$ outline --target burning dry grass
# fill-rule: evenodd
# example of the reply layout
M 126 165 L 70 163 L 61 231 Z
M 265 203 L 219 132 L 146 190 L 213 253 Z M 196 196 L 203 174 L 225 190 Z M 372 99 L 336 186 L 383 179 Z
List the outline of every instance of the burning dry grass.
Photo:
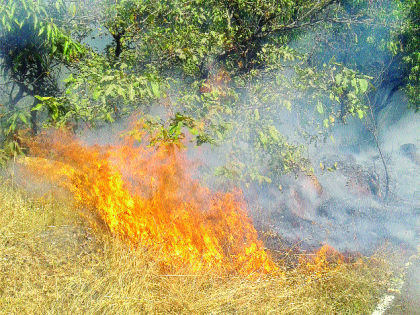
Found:
M 232 271 L 247 275 L 254 272 L 265 273 L 277 272 L 277 267 L 266 252 L 247 213 L 247 206 L 240 191 L 224 192 L 214 192 L 202 185 L 189 174 L 189 162 L 182 151 L 176 145 L 148 147 L 129 137 L 112 146 L 88 146 L 69 135 L 61 133 L 37 137 L 30 145 L 32 157 L 23 159 L 21 165 L 24 172 L 33 175 L 31 181 L 45 178 L 52 183 L 66 188 L 71 192 L 78 207 L 82 209 L 92 224 L 106 227 L 114 235 L 134 246 L 142 246 L 152 250 L 162 269 L 169 271 L 187 265 L 194 271 L 209 269 L 223 273 Z
M 47 198 L 29 197 L 28 193 L 10 188 L 9 183 L 1 182 L 0 187 L 0 293 L 0 314 L 7 314 L 368 314 L 373 310 L 385 287 L 389 274 L 383 270 L 387 268 L 381 259 L 372 258 L 356 264 L 340 263 L 331 268 L 314 268 L 326 263 L 324 259 L 313 260 L 305 258 L 301 267 L 285 270 L 283 275 L 258 277 L 251 280 L 239 275 L 229 274 L 224 275 L 202 271 L 193 273 L 186 269 L 180 268 L 169 274 L 162 273 L 158 260 L 140 247 L 133 251 L 125 242 L 105 235 L 92 234 L 69 200 L 53 197 L 50 193 Z

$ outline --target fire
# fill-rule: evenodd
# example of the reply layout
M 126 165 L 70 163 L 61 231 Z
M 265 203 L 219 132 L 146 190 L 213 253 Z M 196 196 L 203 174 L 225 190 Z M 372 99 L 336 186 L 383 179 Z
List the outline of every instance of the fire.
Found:
M 313 254 L 307 257 L 301 256 L 299 260 L 299 263 L 305 270 L 316 273 L 317 275 L 321 275 L 322 273 L 339 269 L 345 262 L 345 257 L 338 251 L 331 246 L 327 244 L 325 244 Z
M 214 192 L 199 184 L 198 180 L 194 180 L 189 172 L 190 165 L 182 151 L 174 145 L 155 148 L 145 146 L 130 138 L 126 138 L 116 145 L 104 146 L 89 146 L 65 134 L 56 134 L 52 136 L 41 136 L 30 143 L 31 157 L 23 159 L 23 165 L 34 174 L 40 175 L 60 184 L 70 190 L 78 206 L 92 223 L 105 225 L 112 234 L 125 240 L 135 246 L 141 246 L 151 249 L 165 272 L 188 266 L 193 273 L 208 268 L 220 272 L 237 272 L 247 275 L 254 272 L 265 273 L 276 272 L 278 268 L 264 249 L 262 242 L 257 239 L 257 233 L 247 213 L 246 205 L 239 189 L 228 193 Z

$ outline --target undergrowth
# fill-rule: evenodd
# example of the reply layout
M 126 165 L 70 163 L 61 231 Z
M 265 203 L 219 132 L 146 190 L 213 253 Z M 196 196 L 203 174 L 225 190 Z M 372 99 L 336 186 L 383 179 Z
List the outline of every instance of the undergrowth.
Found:
M 12 186 L 4 179 L 0 184 L 0 293 L 0 314 L 7 314 L 371 314 L 387 286 L 392 267 L 377 255 L 320 272 L 314 272 L 304 267 L 284 268 L 283 276 L 271 276 L 249 279 L 236 275 L 215 275 L 211 273 L 190 274 L 187 270 L 178 270 L 168 274 L 162 273 L 157 262 L 146 250 L 139 248 L 134 250 L 121 241 L 106 234 L 93 233 L 76 211 L 68 198 L 47 193 L 40 197 Z

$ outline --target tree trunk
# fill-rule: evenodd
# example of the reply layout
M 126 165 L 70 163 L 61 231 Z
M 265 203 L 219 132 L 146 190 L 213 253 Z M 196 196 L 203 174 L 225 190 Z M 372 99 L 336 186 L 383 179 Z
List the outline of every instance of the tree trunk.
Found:
M 38 130 L 37 121 L 37 111 L 33 111 L 32 109 L 38 104 L 38 100 L 35 98 L 33 103 L 31 107 L 31 111 L 30 116 L 31 116 L 30 120 L 31 126 L 31 132 L 33 136 L 37 135 Z

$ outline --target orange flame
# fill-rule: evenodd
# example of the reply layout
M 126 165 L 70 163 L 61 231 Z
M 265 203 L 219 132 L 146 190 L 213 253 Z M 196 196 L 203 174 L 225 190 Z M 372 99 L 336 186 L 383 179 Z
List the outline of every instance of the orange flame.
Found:
M 184 154 L 175 146 L 155 148 L 146 147 L 129 138 L 115 146 L 88 146 L 63 133 L 50 137 L 42 136 L 30 144 L 31 154 L 35 157 L 23 159 L 24 165 L 34 173 L 43 175 L 53 181 L 58 181 L 72 192 L 78 206 L 99 217 L 101 222 L 105 224 L 113 234 L 126 240 L 134 245 L 141 245 L 153 250 L 165 271 L 189 266 L 193 272 L 208 268 L 221 272 L 235 271 L 247 275 L 253 272 L 272 273 L 278 269 L 264 249 L 250 218 L 246 215 L 247 209 L 240 190 L 227 193 L 213 192 L 199 184 L 188 172 L 189 164 Z
M 325 244 L 312 255 L 307 257 L 301 256 L 299 260 L 299 264 L 306 270 L 313 272 L 319 275 L 325 272 L 339 269 L 341 265 L 345 262 L 345 257 L 338 251 L 331 246 L 327 244 Z

